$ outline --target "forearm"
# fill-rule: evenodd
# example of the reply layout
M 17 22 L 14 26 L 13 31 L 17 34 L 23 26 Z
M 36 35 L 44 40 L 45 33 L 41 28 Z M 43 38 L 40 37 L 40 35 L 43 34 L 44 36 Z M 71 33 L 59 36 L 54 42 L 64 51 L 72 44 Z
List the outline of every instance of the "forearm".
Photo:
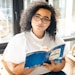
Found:
M 14 68 L 14 73 L 18 75 L 26 75 L 33 71 L 33 69 L 25 69 L 24 70 L 23 65 L 19 65 Z
M 34 69 L 35 68 L 28 69 L 24 69 L 24 63 L 22 63 L 20 64 L 15 66 L 13 72 L 17 75 L 26 75 L 33 71 Z

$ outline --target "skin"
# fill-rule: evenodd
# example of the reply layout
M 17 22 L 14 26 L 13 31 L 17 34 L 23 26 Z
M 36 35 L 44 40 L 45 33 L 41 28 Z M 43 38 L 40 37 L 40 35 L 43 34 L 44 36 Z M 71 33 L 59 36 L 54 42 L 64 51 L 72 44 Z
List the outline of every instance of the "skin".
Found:
M 46 24 L 44 24 L 40 19 L 37 23 L 36 19 L 35 21 L 34 18 L 33 16 L 31 21 L 32 27 L 32 32 L 39 38 L 43 38 L 45 31 L 48 27 L 50 24 L 50 22 Z M 24 62 L 23 62 L 19 64 L 11 63 L 12 62 L 7 62 L 8 67 L 9 66 L 11 67 L 9 67 L 11 71 L 17 75 L 26 75 L 32 72 L 35 68 L 28 69 L 24 69 Z M 50 70 L 50 71 L 54 71 L 55 72 L 59 71 L 64 67 L 65 63 L 65 59 L 63 59 L 62 63 L 56 64 L 52 61 L 54 60 L 51 60 L 51 64 L 44 63 L 43 66 Z M 48 17 L 46 18 L 51 19 L 51 12 L 50 11 L 46 9 L 41 8 L 34 14 L 39 14 L 40 16 L 40 18 Z M 45 48 L 44 47 L 44 49 L 45 49 Z M 47 49 L 47 48 L 46 47 L 46 49 Z
M 50 23 L 50 22 L 46 24 L 44 24 L 40 19 L 38 22 L 36 21 L 32 18 L 32 22 L 31 20 L 32 26 L 32 30 L 35 35 L 39 38 L 42 38 L 44 35 L 45 30 L 47 29 Z M 42 9 L 40 9 L 35 13 L 37 14 L 41 17 L 39 18 L 43 18 L 48 17 L 48 19 L 51 19 L 50 15 L 51 17 L 51 12 L 49 10 L 41 8 Z
M 72 55 L 74 56 L 75 45 L 73 45 L 72 48 Z

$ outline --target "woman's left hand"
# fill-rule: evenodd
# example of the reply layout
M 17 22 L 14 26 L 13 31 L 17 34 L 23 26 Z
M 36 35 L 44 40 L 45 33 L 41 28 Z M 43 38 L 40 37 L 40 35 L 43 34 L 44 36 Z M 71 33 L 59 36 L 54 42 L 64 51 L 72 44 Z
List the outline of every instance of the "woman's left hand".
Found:
M 42 63 L 44 64 L 42 65 L 51 71 L 53 71 L 56 65 L 53 60 L 51 60 L 51 64 L 46 63 Z
M 65 65 L 65 59 L 63 57 L 62 62 L 63 63 L 54 63 L 54 61 L 53 60 L 49 60 L 51 61 L 51 64 L 45 63 L 42 65 L 51 71 L 58 72 L 56 71 L 61 71 Z

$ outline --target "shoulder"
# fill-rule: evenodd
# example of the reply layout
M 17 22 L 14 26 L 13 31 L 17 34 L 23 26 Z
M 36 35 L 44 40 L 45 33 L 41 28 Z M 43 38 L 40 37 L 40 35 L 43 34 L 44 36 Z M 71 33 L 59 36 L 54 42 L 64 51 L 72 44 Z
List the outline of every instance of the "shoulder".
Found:
M 62 42 L 65 43 L 65 42 L 62 37 L 61 37 L 57 35 L 55 37 L 55 41 L 51 35 L 50 37 L 48 33 L 46 33 L 46 36 L 48 40 L 49 38 L 51 42 L 52 39 L 52 41 L 60 43 L 58 42 Z
M 15 35 L 10 39 L 8 43 L 15 43 L 15 44 L 23 41 L 26 40 L 25 35 L 25 33 L 23 32 L 21 33 L 19 33 Z
M 55 36 L 55 40 L 58 44 L 59 42 L 61 44 L 66 42 L 62 39 L 64 38 L 62 38 L 57 35 Z
M 23 32 L 21 33 L 19 33 L 13 36 L 13 38 L 21 38 L 25 36 L 25 33 Z
M 19 43 L 17 44 L 21 43 L 26 42 L 27 35 L 28 37 L 30 33 L 28 32 L 22 32 L 20 33 L 19 33 L 15 35 L 10 39 L 8 43 L 16 43 L 14 44 Z

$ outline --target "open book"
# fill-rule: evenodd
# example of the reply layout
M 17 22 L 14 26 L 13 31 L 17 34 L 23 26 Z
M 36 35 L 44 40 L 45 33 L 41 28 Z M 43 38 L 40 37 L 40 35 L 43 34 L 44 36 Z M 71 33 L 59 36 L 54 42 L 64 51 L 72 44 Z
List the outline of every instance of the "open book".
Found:
M 50 63 L 50 59 L 53 59 L 55 63 L 61 63 L 62 61 L 64 50 L 65 44 L 60 44 L 62 45 L 59 45 L 50 50 L 46 51 L 39 51 L 28 53 L 26 56 L 25 65 L 24 63 L 24 68 L 30 68 L 40 66 L 44 64 L 42 63 Z

